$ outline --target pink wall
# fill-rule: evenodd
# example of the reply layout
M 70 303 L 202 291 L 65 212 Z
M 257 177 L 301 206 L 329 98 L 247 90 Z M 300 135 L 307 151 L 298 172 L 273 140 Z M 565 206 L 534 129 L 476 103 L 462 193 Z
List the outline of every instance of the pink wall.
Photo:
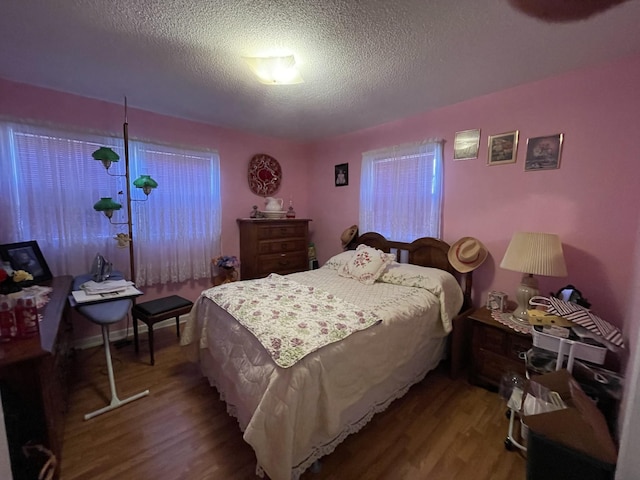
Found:
M 135 101 L 129 97 L 128 120 L 130 137 L 166 143 L 213 149 L 220 153 L 222 185 L 222 248 L 224 254 L 239 255 L 239 240 L 236 218 L 247 217 L 253 205 L 263 206 L 264 200 L 250 192 L 247 182 L 247 169 L 250 158 L 257 153 L 267 153 L 278 160 L 283 170 L 282 185 L 277 195 L 287 200 L 292 196 L 297 216 L 303 218 L 309 215 L 308 179 L 307 168 L 309 147 L 303 144 L 236 131 L 156 114 L 131 108 Z M 12 82 L 0 78 L 0 115 L 16 118 L 33 119 L 84 129 L 89 129 L 121 135 L 124 118 L 124 106 Z M 169 285 L 147 288 L 141 302 L 171 293 L 175 293 L 194 300 L 207 285 L 207 280 L 179 285 Z M 99 329 L 85 321 L 76 321 L 75 338 L 99 334 Z M 123 257 L 121 270 L 126 270 L 128 259 Z M 119 253 L 112 249 L 115 266 Z M 212 258 L 222 252 L 211 251 Z
M 592 302 L 594 311 L 614 324 L 622 325 L 626 303 L 632 294 L 629 284 L 633 269 L 631 260 L 635 247 L 640 199 L 640 170 L 638 166 L 637 129 L 640 124 L 640 55 L 600 67 L 570 74 L 480 97 L 421 115 L 320 142 L 314 146 L 311 176 L 318 180 L 310 184 L 310 212 L 316 226 L 315 241 L 321 262 L 340 251 L 339 237 L 343 230 L 358 221 L 360 164 L 362 151 L 435 137 L 445 138 L 445 187 L 443 239 L 451 243 L 464 236 L 478 237 L 490 251 L 489 259 L 474 273 L 475 305 L 483 304 L 488 290 L 506 291 L 512 299 L 521 274 L 501 269 L 499 265 L 513 232 L 522 230 L 558 233 L 563 242 L 569 276 L 565 278 L 539 277 L 541 291 L 546 294 L 572 282 Z M 525 172 L 526 138 L 556 134 L 565 134 L 560 170 Z M 487 136 L 519 129 L 520 139 L 516 164 L 487 166 Z M 453 161 L 453 139 L 455 131 L 481 128 L 481 146 L 478 160 Z M 333 181 L 334 164 L 349 163 L 349 187 L 335 187 Z
M 251 156 L 262 151 L 279 159 L 284 171 L 283 184 L 278 196 L 288 199 L 292 195 L 298 216 L 312 218 L 311 233 L 321 262 L 340 251 L 339 234 L 351 224 L 358 223 L 360 162 L 363 151 L 434 137 L 445 138 L 445 190 L 443 239 L 451 243 L 466 235 L 478 237 L 491 252 L 487 262 L 474 274 L 475 304 L 482 304 L 488 290 L 503 290 L 512 297 L 521 275 L 498 268 L 512 233 L 518 230 L 557 232 L 563 241 L 569 273 L 567 278 L 540 278 L 541 291 L 546 293 L 573 282 L 593 304 L 595 312 L 615 324 L 622 325 L 626 302 L 631 295 L 632 259 L 638 227 L 639 173 L 635 143 L 640 117 L 640 99 L 636 88 L 640 81 L 640 55 L 597 68 L 550 79 L 477 98 L 411 118 L 308 145 L 285 141 L 178 119 L 129 108 L 129 129 L 131 137 L 215 149 L 220 153 L 223 183 L 223 249 L 226 254 L 238 254 L 238 235 L 235 218 L 245 216 L 260 199 L 247 190 L 246 167 Z M 0 115 L 33 119 L 121 134 L 123 106 L 10 82 L 0 79 Z M 540 172 L 523 172 L 527 138 L 564 132 L 565 138 L 560 169 Z M 487 167 L 487 136 L 518 129 L 521 134 L 516 164 Z M 452 161 L 452 144 L 455 131 L 482 128 L 479 159 L 462 161 Z M 170 292 L 195 299 L 207 282 L 190 282 L 185 285 L 172 285 L 148 289 L 144 299 L 151 299 Z M 350 185 L 338 188 L 334 186 L 334 164 L 349 163 Z M 75 331 L 78 337 L 97 333 L 82 322 Z

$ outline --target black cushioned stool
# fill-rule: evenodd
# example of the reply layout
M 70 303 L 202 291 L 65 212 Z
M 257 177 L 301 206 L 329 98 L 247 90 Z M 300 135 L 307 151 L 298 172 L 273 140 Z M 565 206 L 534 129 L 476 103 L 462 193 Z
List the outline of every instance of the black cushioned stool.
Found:
M 135 352 L 139 353 L 138 330 L 137 320 L 143 321 L 148 326 L 148 334 L 151 366 L 155 364 L 154 355 L 153 324 L 172 317 L 176 319 L 177 336 L 180 337 L 179 316 L 190 312 L 193 302 L 179 296 L 171 296 L 137 304 L 133 306 L 132 310 L 134 333 Z

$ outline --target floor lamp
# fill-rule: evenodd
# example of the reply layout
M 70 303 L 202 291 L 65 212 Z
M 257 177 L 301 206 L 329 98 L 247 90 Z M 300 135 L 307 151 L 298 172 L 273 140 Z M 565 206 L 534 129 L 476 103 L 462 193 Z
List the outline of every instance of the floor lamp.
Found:
M 127 111 L 127 100 L 125 96 L 124 103 L 124 121 L 123 125 L 124 145 L 125 175 L 109 173 L 109 170 L 113 162 L 119 162 L 120 156 L 110 148 L 106 147 L 102 147 L 92 153 L 92 157 L 96 160 L 101 161 L 108 175 L 116 177 L 125 177 L 126 187 L 126 192 L 127 222 L 112 222 L 113 212 L 121 209 L 122 205 L 116 202 L 110 197 L 104 197 L 94 204 L 93 208 L 97 211 L 101 211 L 109 220 L 112 225 L 127 225 L 128 231 L 126 238 L 121 234 L 117 236 L 118 241 L 120 245 L 128 242 L 131 280 L 136 284 L 134 253 L 132 219 L 132 201 L 146 201 L 152 190 L 158 186 L 157 182 L 148 175 L 142 175 L 133 182 L 134 187 L 142 189 L 146 198 L 138 200 L 131 197 L 131 189 L 129 155 L 129 145 Z
M 109 331 L 109 325 L 118 322 L 126 316 L 135 300 L 123 299 L 97 304 L 80 307 L 78 310 L 91 321 L 101 326 L 111 395 L 111 401 L 107 406 L 85 415 L 86 420 L 114 409 L 148 395 L 149 389 L 121 400 L 117 394 L 110 350 Z M 133 243 L 132 216 L 131 202 L 136 200 L 131 199 L 128 139 L 127 104 L 125 96 L 125 119 L 123 123 L 126 190 L 127 222 L 112 222 L 113 212 L 121 209 L 122 205 L 114 201 L 109 197 L 103 197 L 94 206 L 95 211 L 102 211 L 113 225 L 127 225 L 129 231 L 125 240 L 122 236 L 116 236 L 120 243 L 128 242 L 131 280 L 135 283 L 135 267 Z M 92 154 L 93 158 L 102 162 L 108 174 L 112 176 L 124 176 L 109 173 L 109 169 L 112 163 L 119 161 L 120 156 L 108 147 L 101 147 Z M 152 189 L 157 187 L 157 183 L 147 175 L 143 175 L 133 182 L 134 186 L 143 190 L 146 200 Z M 84 283 L 85 279 L 78 277 L 75 281 Z

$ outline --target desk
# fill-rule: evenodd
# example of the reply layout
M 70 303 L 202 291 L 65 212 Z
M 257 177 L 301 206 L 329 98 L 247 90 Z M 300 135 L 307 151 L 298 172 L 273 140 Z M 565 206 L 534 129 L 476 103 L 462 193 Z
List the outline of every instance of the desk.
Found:
M 60 464 L 68 390 L 67 379 L 72 350 L 71 345 L 71 323 L 68 313 L 67 297 L 71 289 L 72 276 L 55 277 L 44 285 L 49 286 L 53 289 L 49 296 L 50 300 L 40 312 L 42 317 L 39 336 L 0 344 L 0 381 L 11 395 L 22 402 L 20 413 L 28 416 L 35 426 L 36 440 L 52 451 Z M 14 447 L 21 448 L 11 443 L 19 440 L 8 417 L 12 414 L 5 406 L 4 411 L 10 453 L 13 453 Z M 12 454 L 11 459 L 14 479 L 24 478 L 21 471 L 25 467 L 19 458 Z M 3 390 L 3 404 L 8 401 Z M 56 473 L 57 479 L 60 469 Z M 29 410 L 25 411 L 25 405 Z

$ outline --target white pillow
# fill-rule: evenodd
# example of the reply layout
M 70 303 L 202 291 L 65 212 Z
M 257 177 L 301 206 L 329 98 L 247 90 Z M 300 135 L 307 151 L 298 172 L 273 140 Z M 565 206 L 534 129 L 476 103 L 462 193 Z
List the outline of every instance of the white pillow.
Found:
M 354 250 L 349 250 L 340 253 L 330 258 L 323 266 L 323 268 L 329 268 L 334 270 L 338 270 L 344 266 L 348 262 L 351 260 L 355 252 Z
M 394 254 L 389 254 L 363 244 L 358 246 L 352 258 L 338 270 L 339 275 L 345 277 L 353 278 L 366 285 L 371 285 L 378 279 L 388 265 L 392 263 L 396 258 Z

